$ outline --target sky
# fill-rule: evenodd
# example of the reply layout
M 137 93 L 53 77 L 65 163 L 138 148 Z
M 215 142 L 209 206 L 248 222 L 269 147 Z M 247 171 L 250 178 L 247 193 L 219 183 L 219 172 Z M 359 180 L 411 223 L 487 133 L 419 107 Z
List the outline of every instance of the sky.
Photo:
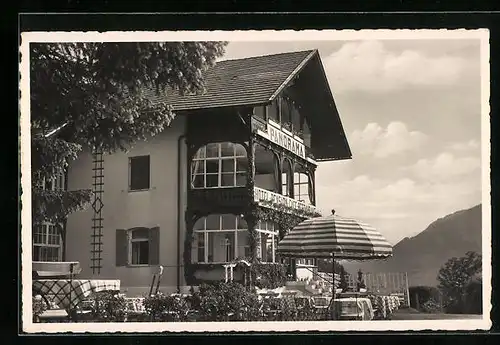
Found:
M 316 173 L 317 206 L 325 215 L 334 207 L 337 214 L 358 219 L 373 225 L 394 245 L 403 238 L 413 236 L 424 230 L 431 222 L 450 213 L 477 205 L 481 202 L 481 140 L 480 41 L 476 39 L 428 40 L 311 41 L 299 42 L 229 42 L 224 59 L 231 59 L 301 50 L 318 49 L 353 155 L 351 160 L 320 163 Z

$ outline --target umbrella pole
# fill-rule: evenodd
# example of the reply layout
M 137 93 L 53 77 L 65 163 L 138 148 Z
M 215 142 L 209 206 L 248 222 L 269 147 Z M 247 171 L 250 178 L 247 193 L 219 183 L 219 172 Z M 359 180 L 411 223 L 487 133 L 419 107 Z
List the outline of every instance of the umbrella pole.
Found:
M 335 307 L 335 257 L 333 251 L 332 254 L 332 293 L 331 306 L 332 320 L 334 320 L 336 319 L 335 314 L 336 314 Z

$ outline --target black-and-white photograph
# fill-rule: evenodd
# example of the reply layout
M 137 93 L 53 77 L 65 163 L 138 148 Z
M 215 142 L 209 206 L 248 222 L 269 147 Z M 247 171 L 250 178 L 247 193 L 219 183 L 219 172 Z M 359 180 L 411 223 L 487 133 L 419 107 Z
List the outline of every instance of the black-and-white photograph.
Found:
M 317 31 L 56 33 L 46 32 L 23 33 L 21 49 L 21 115 L 23 331 L 30 332 L 355 330 L 486 329 L 490 327 L 491 242 L 488 30 L 376 30 L 349 32 Z

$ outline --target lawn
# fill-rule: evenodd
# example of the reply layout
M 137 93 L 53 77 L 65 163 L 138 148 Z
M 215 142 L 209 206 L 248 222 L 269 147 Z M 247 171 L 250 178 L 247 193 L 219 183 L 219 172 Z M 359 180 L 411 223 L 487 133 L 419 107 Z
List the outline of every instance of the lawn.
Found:
M 470 319 L 481 319 L 483 315 L 471 314 L 456 314 L 434 313 L 425 313 L 419 312 L 412 308 L 407 308 L 398 310 L 392 315 L 391 319 L 394 320 L 436 320 L 465 319 L 469 320 Z

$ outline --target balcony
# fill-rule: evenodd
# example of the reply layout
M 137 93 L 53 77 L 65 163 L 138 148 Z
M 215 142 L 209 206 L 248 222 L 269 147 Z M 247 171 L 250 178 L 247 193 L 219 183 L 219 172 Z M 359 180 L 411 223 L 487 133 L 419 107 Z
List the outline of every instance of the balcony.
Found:
M 230 188 L 193 189 L 189 192 L 194 205 L 211 205 L 217 207 L 225 207 L 232 206 L 243 207 L 249 203 L 248 196 L 246 187 L 234 187 Z M 253 201 L 264 207 L 271 208 L 277 208 L 277 205 L 283 205 L 292 213 L 308 213 L 312 214 L 317 212 L 316 206 L 302 202 L 282 195 L 259 187 L 254 187 Z
M 290 213 L 301 213 L 299 214 L 307 213 L 312 214 L 317 213 L 317 208 L 313 205 L 309 204 L 293 199 L 271 191 L 258 187 L 254 187 L 254 201 L 261 206 L 271 208 L 277 208 L 279 204 L 284 206 L 288 209 Z

